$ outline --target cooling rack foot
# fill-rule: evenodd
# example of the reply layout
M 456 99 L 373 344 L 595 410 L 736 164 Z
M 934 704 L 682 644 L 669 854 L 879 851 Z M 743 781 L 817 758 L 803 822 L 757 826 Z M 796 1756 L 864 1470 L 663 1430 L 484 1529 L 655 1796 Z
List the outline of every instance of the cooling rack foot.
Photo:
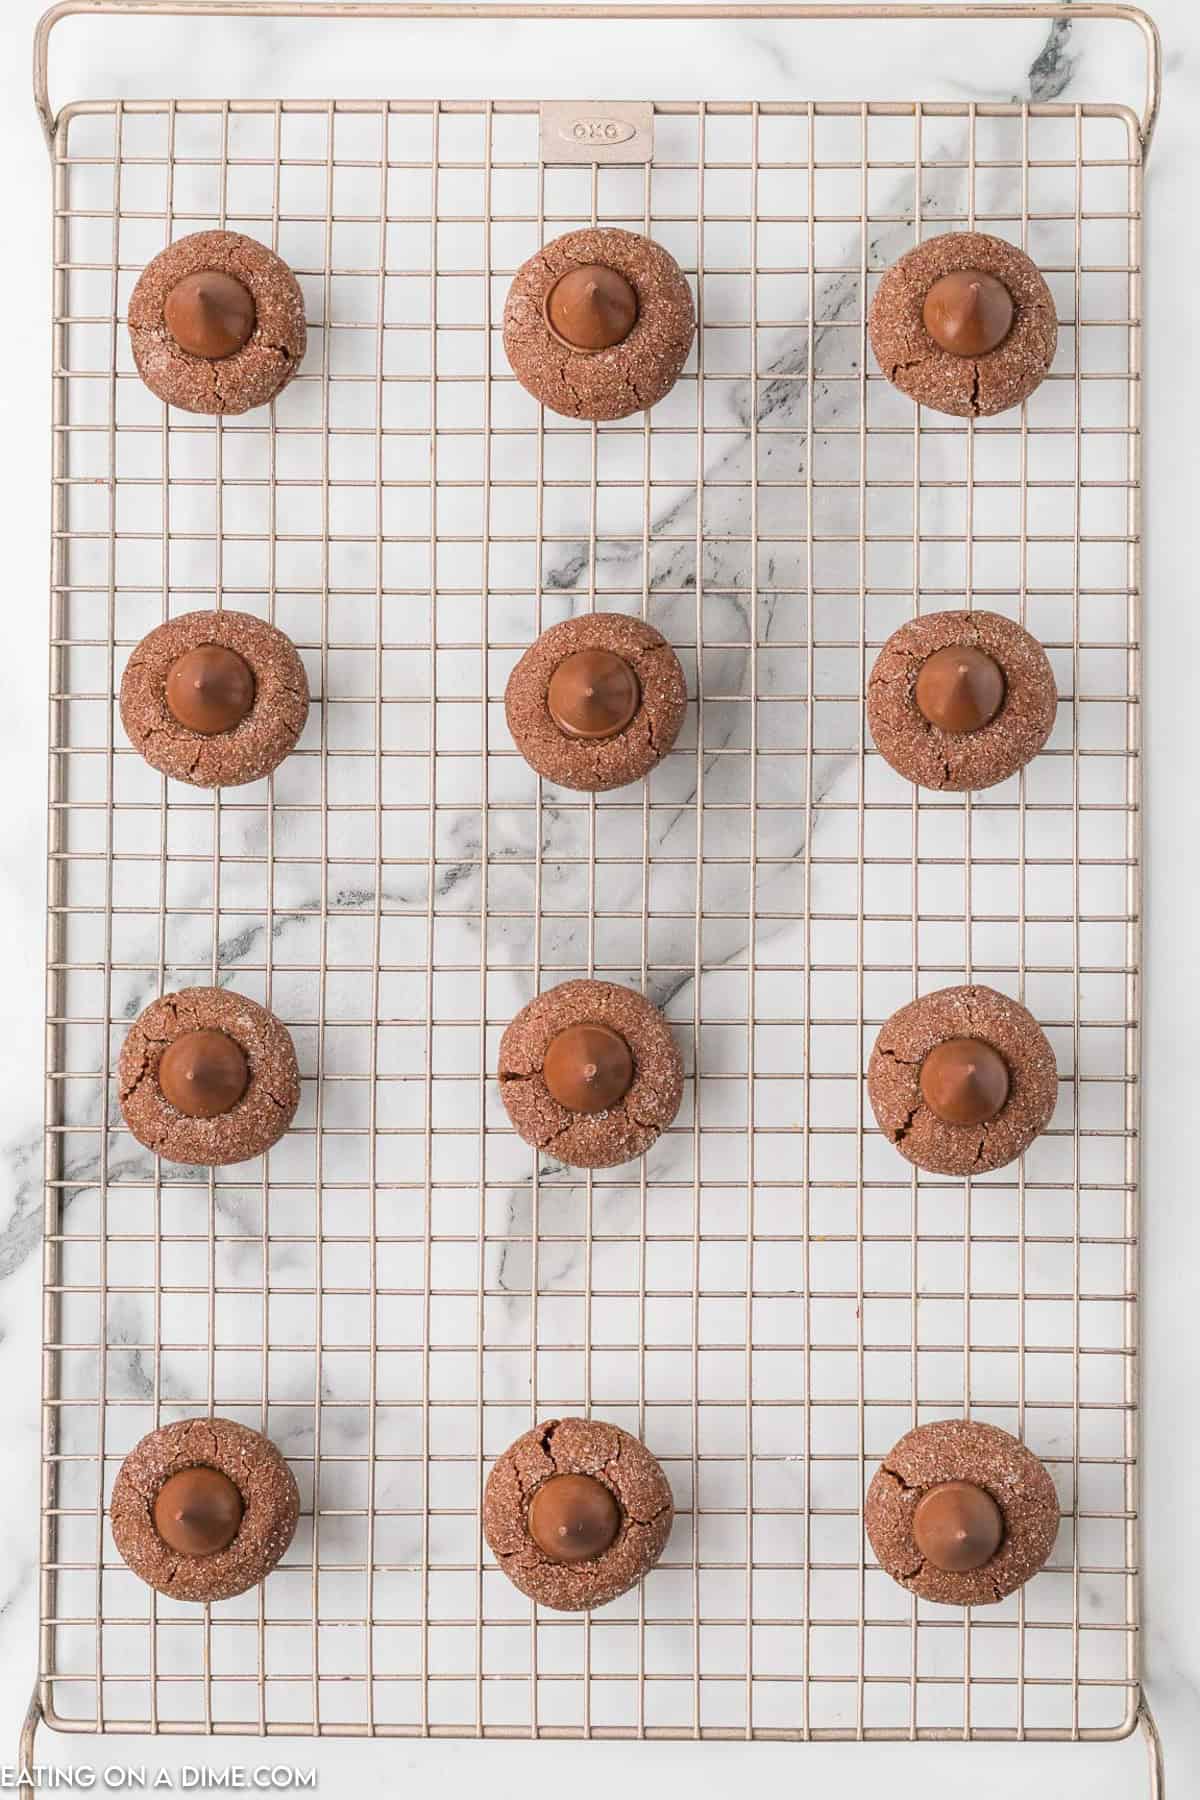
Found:
M 1149 1763 L 1149 1789 L 1151 1800 L 1165 1800 L 1166 1789 L 1164 1760 L 1161 1740 L 1152 1711 L 1144 1694 L 1140 1700 L 1138 1715 L 1138 1727 L 1145 1741 Z
M 22 1771 L 32 1771 L 34 1764 L 34 1748 L 37 1729 L 43 1717 L 39 1687 L 36 1683 L 21 1727 L 18 1758 L 18 1769 Z M 32 1779 L 26 1779 L 23 1773 L 16 1791 L 23 1795 L 35 1792 Z

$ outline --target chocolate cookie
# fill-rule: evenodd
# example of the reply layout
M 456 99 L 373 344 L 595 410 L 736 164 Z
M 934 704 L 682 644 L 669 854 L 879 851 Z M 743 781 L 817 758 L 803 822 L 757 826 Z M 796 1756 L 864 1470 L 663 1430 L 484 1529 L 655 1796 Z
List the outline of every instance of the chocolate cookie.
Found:
M 1057 339 L 1057 318 L 1051 291 L 1031 258 L 1004 240 L 977 231 L 940 235 L 913 248 L 883 275 L 870 309 L 868 327 L 875 358 L 892 383 L 913 399 L 943 413 L 966 417 L 992 415 L 1021 404 L 1041 383 L 1053 362 Z
M 309 691 L 303 663 L 290 640 L 270 623 L 247 613 L 222 610 L 179 615 L 151 631 L 134 649 L 122 677 L 119 702 L 122 722 L 131 743 L 151 766 L 172 777 L 205 788 L 241 785 L 267 776 L 294 748 L 308 715 Z
M 1001 1167 L 1018 1158 L 1049 1121 L 1056 1103 L 1058 1083 L 1054 1053 L 1040 1026 L 1022 1005 L 991 988 L 976 985 L 952 987 L 921 996 L 892 1015 L 881 1028 L 868 1065 L 868 1092 L 878 1125 L 904 1157 L 923 1171 L 957 1176 L 978 1175 Z
M 981 790 L 1008 778 L 1041 751 L 1056 721 L 1057 694 L 1053 672 L 1045 651 L 1019 624 L 988 611 L 948 611 L 920 616 L 899 628 L 882 647 L 868 679 L 867 717 L 876 746 L 893 769 L 923 787 L 948 791 Z
M 547 245 L 518 270 L 506 301 L 503 330 L 505 348 L 515 376 L 535 398 L 560 415 L 596 420 L 617 420 L 658 403 L 674 385 L 685 363 L 695 335 L 695 311 L 689 284 L 670 253 L 644 236 L 608 227 L 570 232 Z
M 220 1418 L 198 1418 L 167 1425 L 146 1435 L 125 1458 L 114 1483 L 109 1512 L 114 1543 L 127 1565 L 146 1583 L 174 1599 L 208 1602 L 231 1598 L 261 1582 L 285 1553 L 293 1537 L 299 1513 L 298 1486 L 287 1463 L 267 1437 L 236 1422 Z
M 623 1163 L 645 1153 L 677 1115 L 683 1092 L 683 1063 L 662 1013 L 638 993 L 619 985 L 597 980 L 572 980 L 541 993 L 512 1020 L 502 1036 L 499 1053 L 499 1091 L 509 1116 L 523 1140 L 573 1168 L 601 1168 Z
M 128 324 L 134 361 L 144 382 L 160 399 L 189 412 L 213 415 L 235 415 L 267 403 L 294 377 L 307 345 L 302 292 L 290 268 L 266 246 L 240 233 L 212 229 L 190 235 L 171 243 L 147 265 L 129 297 Z
M 982 1605 L 1000 1601 L 1035 1575 L 1051 1554 L 1059 1524 L 1059 1505 L 1053 1481 L 1038 1458 L 1007 1432 L 986 1424 L 948 1418 L 913 1429 L 892 1448 L 872 1479 L 866 1498 L 864 1520 L 867 1534 L 880 1565 L 901 1585 L 926 1600 L 952 1605 Z
M 686 708 L 686 683 L 678 657 L 661 634 L 642 620 L 618 613 L 590 613 L 566 620 L 545 631 L 515 665 L 506 687 L 505 710 L 510 731 L 525 760 L 542 776 L 570 789 L 593 792 L 612 789 L 640 780 L 669 752 L 678 734 Z
M 196 986 L 154 1000 L 133 1023 L 122 1047 L 118 1065 L 119 1100 L 126 1123 L 138 1141 L 168 1161 L 210 1167 L 247 1161 L 263 1153 L 283 1135 L 296 1112 L 300 1090 L 295 1052 L 288 1031 L 268 1010 L 230 989 Z
M 547 1421 L 522 1435 L 498 1459 L 485 1482 L 482 1525 L 488 1543 L 507 1577 L 523 1594 L 559 1612 L 583 1610 L 608 1603 L 639 1582 L 659 1560 L 670 1533 L 674 1513 L 670 1487 L 659 1463 L 640 1441 L 614 1425 L 580 1418 Z

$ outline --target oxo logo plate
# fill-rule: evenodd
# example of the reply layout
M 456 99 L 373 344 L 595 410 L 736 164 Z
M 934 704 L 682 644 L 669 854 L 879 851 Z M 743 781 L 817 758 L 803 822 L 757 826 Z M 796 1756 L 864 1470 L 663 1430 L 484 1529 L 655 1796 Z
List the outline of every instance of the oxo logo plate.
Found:
M 540 155 L 544 164 L 614 163 L 635 164 L 651 161 L 653 153 L 653 113 L 648 103 L 555 101 L 542 103 L 540 110 Z

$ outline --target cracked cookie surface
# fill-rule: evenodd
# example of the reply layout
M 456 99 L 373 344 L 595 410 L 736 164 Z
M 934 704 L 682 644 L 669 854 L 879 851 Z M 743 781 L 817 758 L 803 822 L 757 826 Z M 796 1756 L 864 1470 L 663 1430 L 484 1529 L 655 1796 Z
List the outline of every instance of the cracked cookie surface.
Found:
M 1052 668 L 1043 647 L 1017 623 L 994 612 L 955 610 L 923 615 L 901 626 L 882 646 L 867 681 L 867 718 L 877 750 L 896 771 L 923 788 L 945 791 L 979 791 L 1009 778 L 1042 750 L 1054 726 L 1058 696 Z M 941 649 L 977 647 L 1000 665 L 1005 681 L 1004 697 L 996 716 L 979 730 L 952 734 L 929 722 L 915 701 L 917 679 L 924 661 Z
M 671 1531 L 674 1510 L 670 1486 L 660 1464 L 640 1441 L 613 1424 L 578 1418 L 545 1421 L 521 1436 L 499 1457 L 486 1481 L 483 1502 L 483 1526 L 486 1540 L 504 1573 L 523 1594 L 556 1611 L 579 1611 L 606 1604 L 637 1584 L 659 1560 Z M 530 1535 L 527 1522 L 529 1504 L 542 1483 L 561 1474 L 585 1474 L 605 1483 L 615 1498 L 622 1518 L 617 1537 L 608 1549 L 588 1562 L 562 1563 L 547 1557 Z
M 307 346 L 303 296 L 293 273 L 276 254 L 256 240 L 236 232 L 212 230 L 191 234 L 170 244 L 145 267 L 130 296 L 127 320 L 134 362 L 143 381 L 161 399 L 183 410 L 208 415 L 237 415 L 268 402 L 294 377 Z M 178 344 L 166 326 L 164 308 L 168 294 L 186 276 L 215 271 L 233 277 L 248 289 L 255 304 L 255 326 L 247 342 L 227 357 L 212 359 L 189 353 Z
M 642 779 L 673 747 L 686 713 L 686 682 L 678 657 L 661 633 L 640 619 L 619 613 L 589 613 L 565 620 L 543 632 L 516 664 L 506 686 L 505 713 L 510 732 L 524 759 L 544 778 L 576 791 L 607 791 Z M 576 652 L 593 649 L 612 651 L 634 669 L 640 689 L 639 707 L 626 727 L 613 737 L 600 740 L 572 739 L 559 728 L 548 710 L 550 680 L 559 664 Z
M 675 384 L 687 360 L 696 332 L 695 312 L 690 286 L 671 254 L 647 237 L 619 229 L 595 228 L 567 233 L 548 244 L 517 271 L 507 297 L 503 327 L 504 346 L 515 376 L 538 401 L 563 416 L 601 421 L 620 419 L 658 403 Z M 543 308 L 551 288 L 569 270 L 598 263 L 623 275 L 637 293 L 638 315 L 631 331 L 619 344 L 599 351 L 569 350 L 548 329 Z
M 1057 317 L 1053 297 L 1039 270 L 1027 255 L 1003 239 L 979 232 L 954 232 L 926 240 L 897 261 L 882 277 L 869 310 L 868 329 L 872 348 L 881 370 L 895 386 L 919 403 L 946 414 L 968 417 L 990 416 L 1021 404 L 1040 384 L 1050 369 L 1057 343 Z M 926 329 L 923 317 L 924 298 L 935 282 L 952 272 L 977 270 L 995 276 L 1008 290 L 1014 305 L 1013 324 L 998 347 L 978 357 L 956 355 L 940 347 Z
M 153 630 L 134 648 L 122 676 L 119 701 L 122 723 L 132 745 L 152 767 L 169 776 L 202 788 L 242 785 L 265 777 L 292 751 L 303 729 L 309 708 L 309 690 L 304 666 L 291 640 L 271 624 L 253 615 L 224 609 L 179 615 Z M 255 687 L 253 703 L 245 717 L 230 730 L 211 735 L 199 733 L 180 723 L 167 707 L 167 677 L 174 661 L 186 652 L 206 644 L 219 644 L 239 654 L 252 670 Z
M 147 1434 L 124 1459 L 115 1481 L 108 1513 L 116 1549 L 133 1572 L 163 1594 L 185 1601 L 211 1602 L 236 1596 L 262 1581 L 285 1553 L 293 1537 L 299 1513 L 299 1495 L 294 1475 L 276 1447 L 261 1434 L 237 1422 L 221 1418 L 199 1418 L 172 1423 Z M 206 1556 L 189 1555 L 170 1548 L 160 1537 L 153 1522 L 154 1500 L 169 1477 L 198 1466 L 217 1468 L 238 1488 L 245 1509 L 236 1535 L 226 1548 Z
M 166 995 L 148 1005 L 131 1026 L 118 1060 L 118 1093 L 124 1120 L 138 1142 L 170 1162 L 208 1167 L 244 1162 L 263 1153 L 283 1135 L 294 1117 L 300 1094 L 298 1067 L 291 1037 L 279 1020 L 257 1003 L 229 989 L 197 986 Z M 169 1044 L 185 1033 L 205 1029 L 221 1030 L 242 1048 L 250 1075 L 244 1095 L 229 1111 L 210 1118 L 190 1117 L 178 1111 L 164 1096 L 158 1083 L 158 1065 Z
M 926 1600 L 953 1605 L 981 1605 L 999 1602 L 1035 1575 L 1050 1555 L 1059 1527 L 1059 1504 L 1053 1481 L 1040 1460 L 1014 1437 L 996 1426 L 959 1419 L 934 1421 L 907 1433 L 888 1453 L 869 1485 L 864 1508 L 865 1529 L 879 1564 L 896 1582 Z M 950 1572 L 925 1561 L 912 1532 L 913 1513 L 925 1490 L 948 1481 L 967 1481 L 988 1491 L 1004 1519 L 1004 1536 L 992 1557 L 978 1569 Z
M 1054 1052 L 1041 1027 L 1023 1005 L 984 985 L 963 985 L 926 994 L 895 1012 L 881 1028 L 869 1061 L 867 1079 L 869 1097 L 880 1130 L 906 1159 L 928 1173 L 974 1177 L 1015 1161 L 1048 1124 L 1057 1101 L 1058 1082 Z M 950 1123 L 939 1118 L 926 1104 L 920 1086 L 921 1064 L 938 1044 L 958 1038 L 977 1038 L 994 1046 L 1008 1067 L 1010 1082 L 1007 1100 L 993 1120 L 973 1125 Z
M 663 1014 L 641 995 L 618 984 L 584 979 L 565 982 L 536 996 L 508 1025 L 500 1042 L 498 1079 L 501 1098 L 516 1130 L 527 1143 L 573 1168 L 612 1167 L 644 1154 L 677 1116 L 683 1093 L 683 1062 Z M 631 1086 L 618 1102 L 603 1112 L 587 1114 L 569 1111 L 552 1096 L 541 1073 L 550 1040 L 569 1026 L 587 1023 L 605 1024 L 624 1039 L 633 1055 L 634 1075 Z

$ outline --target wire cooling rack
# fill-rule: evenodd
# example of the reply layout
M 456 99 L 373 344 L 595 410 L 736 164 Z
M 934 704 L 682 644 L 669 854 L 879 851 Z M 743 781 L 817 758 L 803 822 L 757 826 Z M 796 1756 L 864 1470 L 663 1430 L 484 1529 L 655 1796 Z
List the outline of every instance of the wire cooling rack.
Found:
M 655 107 L 653 161 L 629 168 L 542 162 L 536 103 L 168 101 L 71 104 L 52 122 L 55 372 L 43 1517 L 39 1714 L 63 1731 L 700 1737 L 1119 1737 L 1139 1716 L 1135 1444 L 1138 957 L 1138 343 L 1142 152 L 1151 122 L 1113 105 L 667 103 Z M 497 329 L 510 276 L 544 239 L 594 221 L 650 232 L 693 279 L 701 325 L 689 370 L 652 414 L 598 427 L 543 414 L 510 376 Z M 679 1516 L 663 1562 L 638 1591 L 587 1619 L 533 1611 L 483 1546 L 479 1499 L 489 1461 L 533 1419 L 583 1410 L 644 1436 L 670 1475 Z M 878 1024 L 913 994 L 968 978 L 1017 994 L 1049 1030 L 1062 1079 L 1053 1125 L 1017 1166 L 966 1184 L 912 1173 L 874 1129 L 862 1073 Z M 1050 1568 L 1003 1605 L 962 1613 L 917 1602 L 875 1567 L 860 1508 L 875 1463 L 913 1423 L 967 1412 L 1017 1432 L 1051 1468 L 1064 1516 Z M 877 646 L 904 618 L 966 599 L 1016 616 L 1048 646 L 1062 697 L 1050 747 L 1017 778 L 974 797 L 917 792 L 883 765 L 864 732 L 864 682 Z M 510 1130 L 492 1080 L 501 1029 L 538 988 L 581 973 L 630 982 L 665 1007 L 689 1066 L 683 1113 L 643 1163 L 587 1177 L 535 1159 Z M 919 237 L 976 225 L 1024 245 L 1048 276 L 1063 321 L 1054 372 L 1022 410 L 972 424 L 916 409 L 878 374 L 866 347 L 865 307 L 880 272 Z M 300 1479 L 304 1514 L 292 1549 L 262 1589 L 206 1610 L 157 1597 L 121 1565 L 103 1508 L 122 1455 L 159 1422 L 213 1409 L 269 1432 Z M 124 741 L 113 700 L 130 647 L 169 614 L 217 602 L 269 616 L 301 646 L 315 699 L 301 746 L 268 782 L 208 795 L 162 780 Z M 220 981 L 273 1007 L 295 1036 L 304 1082 L 297 1124 L 264 1162 L 207 1173 L 156 1163 L 122 1128 L 112 1071 L 128 1021 L 162 989 Z M 304 369 L 271 409 L 220 422 L 165 410 L 135 377 L 122 318 L 138 270 L 173 236 L 215 225 L 247 230 L 297 269 L 311 330 Z M 596 605 L 644 614 L 679 648 L 693 699 L 682 740 L 644 786 L 591 798 L 540 785 L 513 749 L 501 712 L 507 671 L 544 625 Z

